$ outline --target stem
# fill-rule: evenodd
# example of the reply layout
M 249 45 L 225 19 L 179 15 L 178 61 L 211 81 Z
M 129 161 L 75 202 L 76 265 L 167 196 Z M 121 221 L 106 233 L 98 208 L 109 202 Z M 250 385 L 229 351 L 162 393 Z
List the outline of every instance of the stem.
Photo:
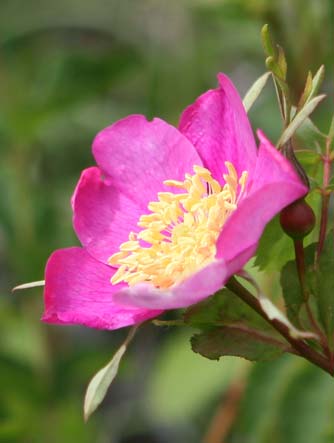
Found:
M 315 328 L 316 332 L 322 336 L 322 333 L 320 329 L 315 320 L 308 302 L 308 294 L 305 282 L 305 257 L 303 243 L 302 239 L 294 240 L 295 257 L 296 266 L 302 294 L 302 296 L 306 308 L 307 314 L 312 325 Z
M 303 240 L 301 239 L 294 239 L 295 258 L 296 262 L 298 276 L 304 301 L 307 302 L 308 296 L 305 283 L 305 258 L 304 253 Z
M 236 295 L 254 310 L 288 341 L 293 348 L 297 351 L 300 356 L 308 360 L 332 375 L 334 374 L 334 369 L 326 358 L 310 347 L 303 341 L 291 337 L 288 327 L 276 319 L 271 320 L 263 310 L 258 299 L 252 294 L 233 277 L 227 282 L 226 287 L 236 294 Z
M 320 257 L 321 253 L 323 249 L 326 235 L 327 225 L 328 213 L 329 201 L 330 195 L 326 194 L 323 194 L 322 197 L 321 218 L 320 224 L 319 239 L 318 243 L 316 256 L 318 261 Z
M 327 141 L 326 146 L 326 153 L 323 159 L 323 168 L 324 172 L 323 177 L 322 200 L 321 214 L 320 225 L 319 237 L 316 255 L 316 261 L 318 261 L 324 246 L 326 235 L 328 216 L 328 209 L 329 205 L 330 195 L 326 190 L 327 186 L 329 185 L 331 168 L 331 164 L 329 143 Z

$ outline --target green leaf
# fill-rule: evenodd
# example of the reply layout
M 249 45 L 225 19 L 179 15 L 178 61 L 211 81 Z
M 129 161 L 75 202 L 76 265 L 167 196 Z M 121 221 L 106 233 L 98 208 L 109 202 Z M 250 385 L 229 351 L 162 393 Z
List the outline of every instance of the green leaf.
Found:
M 310 366 L 308 366 L 296 376 L 291 382 L 282 399 L 279 411 L 282 418 L 284 413 L 285 420 L 277 420 L 277 431 L 284 443 L 292 443 L 301 442 L 305 443 L 322 442 L 330 442 L 330 434 L 333 439 L 333 426 L 334 386 L 333 381 L 326 375 Z
M 255 264 L 260 270 L 280 270 L 284 264 L 294 256 L 293 244 L 290 238 L 284 234 L 279 222 L 279 216 L 277 216 L 268 223 L 261 237 L 256 255 Z
M 318 70 L 313 79 L 312 75 L 310 71 L 309 71 L 304 89 L 302 95 L 298 104 L 298 110 L 302 109 L 305 104 L 306 104 L 316 95 L 320 88 L 324 79 L 325 71 L 324 65 L 322 65 Z
M 271 74 L 270 72 L 267 72 L 264 74 L 256 80 L 247 92 L 243 100 L 243 104 L 246 110 L 246 112 L 250 112 L 249 111 L 259 96 L 267 82 L 268 79 Z
M 274 361 L 264 363 L 260 362 L 254 365 L 247 382 L 247 386 L 240 406 L 240 410 L 232 434 L 233 440 L 242 442 L 247 435 L 247 443 L 267 443 L 273 441 L 273 432 L 280 404 L 280 400 L 281 396 L 289 386 L 291 380 L 295 373 L 299 373 L 299 369 L 304 363 L 291 356 L 285 356 Z M 273 443 L 281 443 L 278 436 Z
M 280 343 L 270 337 L 255 331 L 250 331 L 245 328 L 236 326 L 226 326 L 197 334 L 192 337 L 191 342 L 192 348 L 194 352 L 199 353 L 203 356 L 210 359 L 218 359 L 223 356 L 236 356 L 244 358 L 251 361 L 268 360 L 272 359 L 280 355 L 284 351 L 279 347 Z
M 284 51 L 282 47 L 278 45 L 277 44 L 278 50 L 278 65 L 282 74 L 282 78 L 285 80 L 286 79 L 287 69 L 287 64 Z
M 264 49 L 266 55 L 274 58 L 275 60 L 277 57 L 277 51 L 272 41 L 269 30 L 269 25 L 265 24 L 262 28 L 261 32 L 262 42 Z
M 302 307 L 304 303 L 297 272 L 295 260 L 291 260 L 285 264 L 281 272 L 280 281 L 282 289 L 288 318 L 295 324 L 298 324 L 300 319 L 299 315 Z M 313 265 L 314 261 L 314 256 L 316 247 L 316 243 L 314 243 L 305 248 L 305 266 L 308 274 L 308 269 Z
M 307 362 L 292 356 L 287 355 L 273 361 L 255 364 L 248 378 L 247 387 L 241 403 L 237 420 L 227 441 L 254 443 L 332 443 L 334 434 L 333 423 L 334 391 L 333 380 L 329 376 Z
M 129 343 L 135 334 L 137 327 L 132 327 L 125 341 L 117 351 L 109 363 L 95 374 L 95 375 L 91 380 L 86 391 L 84 402 L 84 417 L 86 421 L 101 403 L 105 396 L 110 385 L 117 374 L 120 362 L 127 349 Z
M 320 88 L 323 82 L 325 74 L 325 68 L 323 64 L 318 70 L 314 77 L 312 81 L 312 89 L 307 101 L 308 101 L 316 95 Z
M 271 56 L 270 56 L 266 58 L 265 63 L 267 68 L 274 74 L 276 79 L 281 81 L 279 81 L 279 83 L 282 89 L 286 92 L 287 88 L 286 84 L 284 80 L 284 75 L 277 61 Z
M 325 95 L 320 95 L 315 97 L 306 104 L 300 112 L 296 115 L 288 126 L 283 132 L 277 144 L 278 148 L 284 144 L 293 136 L 297 129 L 314 110 L 318 105 L 325 97 Z
M 184 319 L 186 323 L 193 327 L 204 330 L 211 329 L 216 326 L 223 326 L 237 323 L 241 323 L 247 326 L 264 330 L 272 329 L 265 320 L 258 314 L 242 301 L 232 292 L 228 289 L 224 288 L 212 296 L 195 305 L 188 308 L 184 314 Z
M 334 244 L 333 231 L 327 236 L 324 247 L 321 253 L 316 272 L 315 285 L 314 290 L 316 295 L 319 312 L 320 320 L 330 340 L 332 347 L 333 345 L 334 319 Z
M 280 281 L 283 293 L 284 300 L 288 318 L 295 324 L 299 324 L 299 313 L 301 308 L 303 304 L 303 299 L 300 287 L 300 285 L 296 269 L 296 265 L 295 261 L 289 261 L 282 269 Z
M 299 143 L 303 146 L 307 148 L 320 146 L 325 143 L 326 135 L 322 133 L 310 118 L 306 118 L 302 124 L 298 127 L 294 135 Z
M 330 144 L 334 138 L 334 114 L 331 121 L 330 128 L 328 133 L 328 137 L 330 141 Z
M 309 166 L 313 166 L 320 162 L 321 160 L 321 155 L 316 152 L 309 150 L 301 150 L 299 151 L 295 151 L 295 153 L 297 157 L 299 162 L 303 165 Z
M 297 109 L 302 109 L 302 108 L 305 104 L 307 101 L 312 90 L 312 74 L 309 70 L 305 84 L 304 89 L 299 101 Z

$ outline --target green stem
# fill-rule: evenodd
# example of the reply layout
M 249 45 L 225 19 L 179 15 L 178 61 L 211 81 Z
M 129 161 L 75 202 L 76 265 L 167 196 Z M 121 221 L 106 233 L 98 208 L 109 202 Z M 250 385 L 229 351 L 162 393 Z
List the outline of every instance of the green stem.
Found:
M 227 282 L 226 287 L 236 294 L 243 301 L 254 310 L 288 341 L 293 348 L 297 351 L 298 355 L 308 360 L 332 375 L 334 374 L 334 370 L 329 361 L 322 355 L 307 345 L 304 341 L 296 339 L 290 335 L 289 328 L 278 320 L 276 319 L 271 320 L 263 310 L 259 300 L 252 294 L 233 277 Z

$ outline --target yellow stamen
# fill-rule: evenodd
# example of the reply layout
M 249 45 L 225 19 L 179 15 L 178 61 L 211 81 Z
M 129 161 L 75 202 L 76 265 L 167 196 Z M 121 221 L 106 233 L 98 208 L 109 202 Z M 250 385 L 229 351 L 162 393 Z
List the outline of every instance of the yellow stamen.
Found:
M 194 175 L 186 174 L 184 181 L 166 180 L 163 184 L 183 191 L 182 193 L 162 192 L 158 193 L 158 201 L 150 202 L 147 207 L 152 213 L 142 215 L 138 222 L 138 226 L 143 229 L 137 233 L 130 232 L 129 239 L 120 246 L 120 251 L 112 255 L 109 259 L 109 264 L 118 268 L 110 283 L 115 284 L 125 282 L 132 286 L 138 283 L 147 282 L 159 288 L 167 288 L 183 280 L 195 272 L 201 269 L 214 260 L 216 253 L 216 243 L 223 226 L 229 216 L 237 207 L 238 202 L 246 187 L 248 174 L 245 170 L 239 179 L 236 170 L 231 162 L 225 162 L 228 173 L 223 175 L 225 183 L 222 187 L 211 175 L 210 171 L 203 167 L 194 165 Z M 142 240 L 148 244 L 144 246 Z

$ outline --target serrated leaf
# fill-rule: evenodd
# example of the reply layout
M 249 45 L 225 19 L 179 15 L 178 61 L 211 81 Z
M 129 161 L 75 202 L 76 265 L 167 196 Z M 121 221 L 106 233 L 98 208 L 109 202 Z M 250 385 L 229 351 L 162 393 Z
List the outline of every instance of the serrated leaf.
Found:
M 218 328 L 195 335 L 191 338 L 191 343 L 193 351 L 199 353 L 203 356 L 210 359 L 218 359 L 223 356 L 235 356 L 244 358 L 251 361 L 268 360 L 272 359 L 280 355 L 283 351 L 275 341 L 265 336 L 242 328 L 225 326 L 227 327 Z
M 325 97 L 325 95 L 320 95 L 315 97 L 306 104 L 303 108 L 294 118 L 288 126 L 283 132 L 277 144 L 278 147 L 284 145 L 294 134 L 298 128 L 305 120 L 314 110 L 318 105 Z
M 270 72 L 267 72 L 264 74 L 256 80 L 247 92 L 243 100 L 243 104 L 246 110 L 246 112 L 250 112 L 249 111 L 259 96 L 267 82 L 268 79 L 271 74 Z
M 195 305 L 188 308 L 184 314 L 184 321 L 190 326 L 204 330 L 211 329 L 216 326 L 224 326 L 239 323 L 262 330 L 266 330 L 271 329 L 270 325 L 262 319 L 262 317 L 253 310 L 228 289 L 224 288 L 212 296 Z
M 132 327 L 125 341 L 117 351 L 109 363 L 95 374 L 95 375 L 91 380 L 86 391 L 84 402 L 84 418 L 86 422 L 91 415 L 102 402 L 107 392 L 110 385 L 117 374 L 120 362 L 127 349 L 128 344 L 132 339 L 138 327 Z
M 327 236 L 324 247 L 321 253 L 316 272 L 315 285 L 314 290 L 316 295 L 320 319 L 323 326 L 330 339 L 331 344 L 333 345 L 334 319 L 334 244 L 333 231 Z

